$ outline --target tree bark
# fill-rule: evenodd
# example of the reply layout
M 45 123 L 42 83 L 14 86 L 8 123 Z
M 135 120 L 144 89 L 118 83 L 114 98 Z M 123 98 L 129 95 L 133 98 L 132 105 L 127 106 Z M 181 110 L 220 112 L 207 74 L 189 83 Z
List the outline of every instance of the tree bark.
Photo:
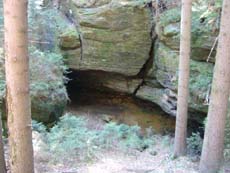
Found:
M 6 173 L 6 166 L 4 152 L 4 146 L 2 134 L 2 119 L 0 115 L 0 173 Z
M 8 124 L 9 134 L 10 156 L 10 165 L 11 173 L 34 173 L 33 158 L 32 136 L 31 125 L 31 111 L 30 104 L 29 81 L 29 64 L 28 51 L 27 20 L 27 16 L 28 0 L 4 0 L 4 21 L 5 57 L 6 85 L 6 91 Z
M 175 139 L 174 148 L 174 157 L 176 157 L 181 156 L 186 154 L 186 148 L 187 126 L 187 120 L 188 108 L 189 86 L 189 79 L 190 51 L 191 29 L 191 16 L 192 0 L 182 0 L 181 22 L 180 48 L 179 67 L 179 71 L 178 92 L 177 110 L 176 121 Z
M 230 85 L 230 49 L 229 51 L 230 45 L 230 22 L 229 18 L 230 14 L 230 0 L 224 0 L 222 10 L 220 30 L 218 47 L 217 49 L 216 62 L 214 70 L 214 74 L 212 87 L 210 104 L 208 114 L 208 118 L 206 127 L 201 159 L 200 166 L 200 173 L 217 173 L 223 158 L 224 142 L 224 134 L 227 111 L 229 95 Z

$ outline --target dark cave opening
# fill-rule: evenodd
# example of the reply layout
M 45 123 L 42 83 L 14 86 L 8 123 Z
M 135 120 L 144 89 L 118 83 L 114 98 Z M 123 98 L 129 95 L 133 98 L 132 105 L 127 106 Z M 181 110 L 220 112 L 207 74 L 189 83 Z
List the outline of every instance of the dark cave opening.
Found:
M 103 116 L 104 121 L 114 121 L 118 123 L 124 123 L 130 125 L 137 125 L 143 128 L 152 128 L 158 132 L 162 134 L 169 134 L 173 135 L 175 128 L 175 117 L 171 116 L 166 113 L 157 105 L 151 102 L 137 98 L 131 93 L 126 93 L 114 90 L 106 86 L 104 82 L 108 79 L 114 78 L 119 79 L 123 77 L 121 75 L 100 71 L 80 71 L 72 70 L 67 76 L 70 80 L 67 85 L 67 89 L 70 100 L 67 107 L 67 111 L 71 111 L 77 114 L 83 114 L 86 112 L 96 116 Z M 203 136 L 204 132 L 203 125 L 197 121 L 189 119 L 188 124 L 188 137 L 194 132 L 199 132 Z

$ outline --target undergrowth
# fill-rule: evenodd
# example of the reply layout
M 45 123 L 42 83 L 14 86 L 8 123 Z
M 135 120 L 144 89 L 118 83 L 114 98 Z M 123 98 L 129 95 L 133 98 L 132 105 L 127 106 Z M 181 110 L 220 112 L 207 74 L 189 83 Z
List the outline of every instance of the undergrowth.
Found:
M 50 129 L 48 131 L 43 124 L 33 121 L 33 129 L 41 134 L 44 140 L 45 144 L 43 150 L 52 153 L 52 160 L 54 161 L 59 159 L 63 160 L 63 157 L 70 158 L 79 158 L 84 160 L 89 159 L 97 158 L 97 152 L 110 149 L 116 149 L 124 151 L 131 149 L 142 151 L 154 145 L 155 143 L 153 134 L 145 136 L 141 135 L 141 131 L 140 127 L 136 126 L 130 126 L 123 124 L 110 123 L 106 124 L 102 130 L 90 129 L 87 126 L 87 120 L 82 117 L 77 117 L 71 114 L 67 114 L 62 117 L 58 123 Z
M 226 123 L 225 134 L 225 148 L 224 155 L 226 160 L 230 160 L 230 115 L 228 114 Z
M 194 133 L 192 133 L 192 134 L 188 139 L 187 137 L 187 142 L 188 154 L 191 155 L 200 155 L 202 150 L 203 140 L 201 137 L 200 133 L 198 132 Z
M 187 138 L 187 142 L 188 154 L 191 155 L 201 155 L 202 147 L 203 143 L 203 139 L 198 131 L 194 133 L 193 132 L 191 136 Z M 225 160 L 229 161 L 230 159 L 230 115 L 228 114 L 226 121 L 225 135 L 224 148 L 224 156 Z M 204 121 L 202 129 L 203 127 L 204 129 L 207 122 L 207 117 Z

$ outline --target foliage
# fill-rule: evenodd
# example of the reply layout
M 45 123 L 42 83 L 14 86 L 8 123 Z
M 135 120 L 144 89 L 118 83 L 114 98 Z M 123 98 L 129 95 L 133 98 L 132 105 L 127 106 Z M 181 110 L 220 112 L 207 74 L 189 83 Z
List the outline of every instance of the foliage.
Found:
M 69 113 L 59 119 L 61 120 L 58 123 L 48 131 L 46 130 L 45 126 L 40 123 L 33 123 L 33 130 L 37 131 L 43 135 L 46 140 L 47 147 L 43 150 L 49 150 L 49 152 L 53 153 L 53 159 L 58 158 L 63 158 L 63 156 L 74 157 L 84 157 L 81 159 L 91 159 L 96 156 L 96 152 L 106 149 L 115 148 L 123 150 L 132 149 L 136 149 L 141 151 L 149 147 L 154 144 L 154 140 L 152 136 L 145 137 L 140 135 L 140 127 L 136 126 L 130 126 L 123 124 L 110 123 L 106 124 L 104 128 L 100 131 L 93 129 L 89 129 L 87 126 L 87 120 L 82 117 L 77 117 Z
M 35 121 L 36 120 L 32 120 L 32 130 L 35 131 L 40 132 L 38 133 L 46 134 L 47 132 L 47 128 L 46 127 L 43 123 Z
M 203 137 L 202 139 L 200 132 L 192 132 L 191 136 L 187 138 L 187 144 L 188 154 L 193 155 L 200 155 L 202 150 L 203 141 Z M 200 128 L 204 130 L 205 130 L 205 127 L 207 123 L 207 119 L 206 117 L 203 121 L 202 126 Z
M 30 32 L 29 33 L 29 37 L 31 41 L 31 45 L 32 45 L 43 51 L 45 51 L 58 52 L 59 50 L 58 40 L 60 34 L 64 33 L 69 30 L 70 26 L 66 20 L 65 16 L 59 11 L 55 8 L 51 8 L 51 1 L 44 2 L 44 0 L 30 0 L 29 3 L 29 28 Z
M 226 160 L 230 160 L 230 114 L 228 114 L 226 123 L 225 134 L 225 146 L 224 155 Z
M 215 0 L 213 4 L 208 0 L 198 0 L 193 3 L 193 11 L 195 12 L 199 12 L 201 14 L 199 19 L 205 18 L 204 19 L 206 20 L 206 24 L 213 24 L 215 23 L 217 18 L 218 18 L 220 14 L 219 13 L 222 6 L 222 0 Z
M 154 144 L 154 141 L 150 138 L 146 138 L 140 134 L 141 130 L 139 126 L 130 126 L 123 124 L 110 123 L 105 126 L 105 127 L 100 133 L 98 136 L 98 137 L 100 141 L 99 143 L 107 148 L 111 147 L 112 146 L 117 146 L 125 149 L 128 148 L 132 148 L 140 150 L 143 150 Z
M 64 65 L 62 56 L 58 53 L 54 53 L 46 51 L 47 52 L 41 52 L 36 48 L 32 47 L 30 50 L 30 79 L 31 81 L 30 86 L 32 105 L 32 115 L 34 119 L 39 120 L 45 122 L 50 122 L 55 121 L 58 117 L 62 115 L 63 112 L 68 99 L 67 90 L 66 92 L 65 83 L 68 80 L 64 76 L 67 70 L 66 66 Z M 42 114 L 44 116 L 39 116 Z
M 195 61 L 191 61 L 191 62 L 190 66 L 191 70 L 190 85 L 191 87 L 198 88 L 201 90 L 207 90 L 207 86 L 211 85 L 213 73 L 212 69 L 213 65 L 208 63 L 198 63 Z M 189 88 L 192 89 L 194 88 Z
M 207 104 L 208 99 L 209 101 L 211 86 L 212 82 L 213 70 L 213 65 L 210 63 L 201 62 L 197 63 L 197 62 L 192 60 L 190 64 L 191 73 L 190 74 L 189 84 L 190 94 L 191 92 L 190 102 L 193 103 L 195 102 L 196 104 L 195 106 L 201 110 L 201 109 L 205 112 L 208 110 Z
M 34 47 L 30 47 L 29 51 L 30 61 L 30 91 L 32 103 L 32 117 L 38 120 L 43 121 L 48 121 L 51 111 L 54 115 L 56 117 L 60 116 L 63 110 L 68 98 L 67 92 L 64 84 L 67 80 L 63 74 L 66 73 L 67 69 L 63 62 L 62 56 L 60 54 L 49 52 L 42 52 L 38 50 L 38 49 Z M 0 98 L 3 99 L 5 95 L 5 86 L 4 63 L 4 58 L 3 54 L 0 48 L 0 92 Z M 40 117 L 41 111 L 43 115 L 44 114 L 44 118 Z M 45 110 L 47 114 L 44 113 Z
M 215 0 L 213 5 L 209 0 L 197 0 L 193 2 L 193 8 L 192 25 L 193 27 L 192 31 L 194 35 L 194 38 L 206 33 L 217 33 L 217 32 L 219 29 L 219 20 L 222 3 L 222 0 Z
M 62 75 L 66 73 L 67 69 L 63 62 L 62 58 L 63 57 L 59 54 L 48 52 L 42 52 L 38 50 L 35 48 L 31 48 L 30 51 L 30 69 L 31 75 L 30 73 L 31 83 L 31 96 L 34 97 L 43 95 L 50 98 L 54 101 L 56 100 L 57 101 L 61 99 L 66 98 L 67 100 L 67 95 L 66 90 L 64 84 L 68 80 Z M 51 91 L 56 91 L 54 92 L 49 92 Z M 62 96 L 62 98 L 59 97 Z
M 164 26 L 168 25 L 170 23 L 175 23 L 179 22 L 181 17 L 180 14 L 180 8 L 178 7 L 179 8 L 175 8 L 168 10 L 165 11 L 165 12 L 161 14 L 159 22 L 159 25 Z
M 95 135 L 95 133 L 90 131 L 86 128 L 85 120 L 82 118 L 78 118 L 71 116 L 65 116 L 61 118 L 60 122 L 52 128 L 51 128 L 49 133 L 47 133 L 48 144 L 50 149 L 51 153 L 55 153 L 56 157 L 58 154 L 58 157 L 64 155 L 75 155 L 80 156 L 80 152 L 87 152 L 89 146 L 91 146 L 91 142 Z
M 67 81 L 64 77 L 64 73 L 65 73 L 67 69 L 63 62 L 63 59 L 61 54 L 57 48 L 57 29 L 57 25 L 63 28 L 60 21 L 55 20 L 58 12 L 54 9 L 49 10 L 43 0 L 29 0 L 28 10 L 29 28 L 29 39 L 30 73 L 30 77 L 31 83 L 30 83 L 32 102 L 32 116 L 38 120 L 45 121 L 50 121 L 50 115 L 54 116 L 55 118 L 61 115 L 63 111 L 66 104 L 68 98 L 66 90 L 64 83 Z M 0 50 L 0 96 L 1 100 L 4 96 L 5 92 L 4 59 L 2 51 Z M 0 15 L 0 29 L 3 25 L 3 19 Z M 0 12 L 2 12 L 2 0 L 0 6 Z M 2 36 L 2 32 L 0 32 L 0 37 Z M 2 47 L 2 43 L 0 43 L 0 47 Z
M 187 143 L 188 153 L 192 155 L 200 155 L 202 150 L 203 140 L 201 137 L 201 136 L 199 132 L 195 132 L 197 133 L 192 133 L 192 135 L 191 136 L 187 138 Z
M 3 49 L 0 48 L 0 104 L 2 101 L 3 96 L 4 98 L 5 92 L 5 80 L 4 73 L 4 69 L 3 65 L 4 65 L 3 53 Z
M 193 154 L 200 155 L 202 150 L 203 138 L 202 140 L 201 136 L 199 132 L 195 133 L 191 133 L 193 134 L 188 138 L 187 137 L 187 142 L 188 146 L 189 154 Z M 227 120 L 226 120 L 225 137 L 225 141 L 224 156 L 226 160 L 230 160 L 230 115 L 228 112 Z M 205 127 L 207 123 L 207 119 L 206 117 L 203 123 L 204 127 L 203 128 L 205 131 Z

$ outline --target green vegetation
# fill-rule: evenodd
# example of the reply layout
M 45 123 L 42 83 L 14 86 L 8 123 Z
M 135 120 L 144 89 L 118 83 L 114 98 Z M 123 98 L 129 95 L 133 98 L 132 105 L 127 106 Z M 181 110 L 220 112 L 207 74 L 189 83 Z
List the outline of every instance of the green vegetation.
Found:
M 48 52 L 42 52 L 35 48 L 36 47 L 31 47 L 29 51 L 30 53 L 30 81 L 31 79 L 30 87 L 32 106 L 32 117 L 37 120 L 45 122 L 52 122 L 62 115 L 67 102 L 68 98 L 67 92 L 64 84 L 68 80 L 64 76 L 65 72 L 66 74 L 67 67 L 64 65 L 62 57 L 60 54 Z M 0 48 L 0 65 L 1 69 L 0 74 L 0 98 L 3 99 L 5 95 L 5 86 L 4 63 L 4 58 Z
M 5 94 L 5 83 L 4 68 L 4 64 L 3 53 L 3 49 L 0 48 L 0 104 L 1 104 L 3 100 L 2 100 Z
M 193 19 L 197 18 L 198 20 L 196 21 L 194 19 L 194 22 L 199 22 L 198 21 L 200 22 L 193 25 L 198 27 L 201 23 L 206 27 L 199 27 L 199 29 L 207 30 L 204 32 L 210 31 L 214 31 L 216 28 L 218 31 L 219 26 L 219 22 L 220 12 L 222 4 L 222 0 L 218 0 L 214 1 L 214 4 L 210 4 L 210 1 L 204 0 L 199 0 L 193 3 L 193 11 L 195 15 L 193 15 Z
M 104 126 L 102 130 L 90 129 L 87 125 L 87 120 L 82 117 L 77 117 L 71 114 L 66 114 L 65 116 L 61 117 L 59 122 L 55 126 L 48 130 L 46 128 L 42 123 L 33 122 L 33 129 L 38 132 L 42 134 L 46 144 L 44 150 L 53 153 L 53 159 L 61 158 L 62 160 L 63 156 L 74 157 L 80 157 L 87 160 L 96 157 L 96 153 L 105 149 L 118 149 L 124 151 L 131 149 L 142 151 L 154 145 L 155 141 L 153 134 L 148 132 L 146 136 L 141 135 L 141 131 L 140 127 L 136 126 L 130 126 L 123 124 L 109 123 Z
M 168 10 L 161 14 L 159 21 L 158 25 L 159 23 L 159 25 L 164 27 L 165 26 L 169 24 L 170 23 L 175 23 L 180 22 L 180 17 L 181 19 L 180 12 L 180 8 L 178 7 L 179 8 L 175 8 Z
M 191 136 L 187 138 L 187 142 L 188 154 L 193 156 L 194 155 L 200 155 L 202 150 L 203 140 L 199 132 L 195 132 L 194 134 L 193 132 Z M 228 113 L 227 122 L 226 120 L 225 137 L 225 145 L 224 154 L 225 160 L 229 161 L 230 159 L 230 118 Z M 203 123 L 203 129 L 204 129 L 207 122 L 207 118 L 206 117 Z
M 34 119 L 44 122 L 52 122 L 62 115 L 63 112 L 68 99 L 67 91 L 64 84 L 68 81 L 64 76 L 65 72 L 66 74 L 67 67 L 64 65 L 62 57 L 60 54 L 48 52 L 42 52 L 34 48 L 30 48 L 30 64 L 31 82 L 30 86 L 31 90 L 32 106 L 32 115 Z M 39 116 L 42 114 L 44 116 Z
M 199 132 L 195 133 L 191 133 L 193 134 L 188 138 L 187 137 L 187 142 L 188 154 L 193 155 L 200 155 L 202 150 L 203 140 L 201 137 L 201 136 Z
M 224 155 L 227 160 L 230 160 L 230 114 L 228 114 L 226 123 L 225 134 L 225 148 Z
M 97 158 L 97 154 L 106 150 L 119 150 L 123 152 L 127 152 L 130 150 L 135 150 L 141 152 L 148 148 L 151 155 L 154 150 L 155 153 L 154 147 L 158 141 L 155 141 L 158 139 L 155 135 L 151 129 L 146 129 L 144 136 L 139 126 L 130 126 L 123 124 L 117 124 L 113 122 L 104 125 L 102 129 L 95 129 L 87 125 L 87 120 L 83 117 L 68 113 L 59 119 L 61 120 L 55 125 L 52 128 L 48 129 L 44 124 L 33 121 L 33 130 L 40 134 L 44 143 L 41 147 L 42 147 L 43 152 L 52 153 L 50 162 L 63 162 L 63 157 L 67 157 L 64 161 L 68 162 L 68 158 L 70 159 L 77 158 L 83 161 L 88 161 Z M 187 138 L 188 154 L 191 156 L 198 156 L 201 154 L 203 139 L 198 131 Z M 168 136 L 162 136 L 161 143 L 165 148 L 169 147 L 171 138 Z M 226 138 L 225 157 L 227 159 L 229 159 L 229 138 Z M 225 128 L 229 131 L 229 129 Z
M 30 65 L 30 81 L 31 79 L 30 88 L 32 105 L 32 115 L 33 119 L 47 123 L 52 122 L 56 120 L 62 115 L 66 105 L 68 98 L 66 90 L 64 83 L 68 80 L 64 76 L 68 68 L 64 65 L 62 56 L 58 49 L 58 35 L 59 31 L 67 28 L 64 24 L 63 20 L 60 16 L 58 11 L 54 9 L 48 9 L 46 5 L 44 7 L 41 0 L 36 0 L 34 1 L 29 1 L 29 8 L 28 12 L 29 20 L 29 43 Z M 5 86 L 4 63 L 4 58 L 3 53 L 2 44 L 0 41 L 0 96 L 1 102 L 5 95 Z M 0 15 L 0 29 L 3 25 L 3 19 Z M 0 12 L 2 12 L 2 3 L 0 3 Z M 2 37 L 2 32 L 0 32 L 0 37 Z

